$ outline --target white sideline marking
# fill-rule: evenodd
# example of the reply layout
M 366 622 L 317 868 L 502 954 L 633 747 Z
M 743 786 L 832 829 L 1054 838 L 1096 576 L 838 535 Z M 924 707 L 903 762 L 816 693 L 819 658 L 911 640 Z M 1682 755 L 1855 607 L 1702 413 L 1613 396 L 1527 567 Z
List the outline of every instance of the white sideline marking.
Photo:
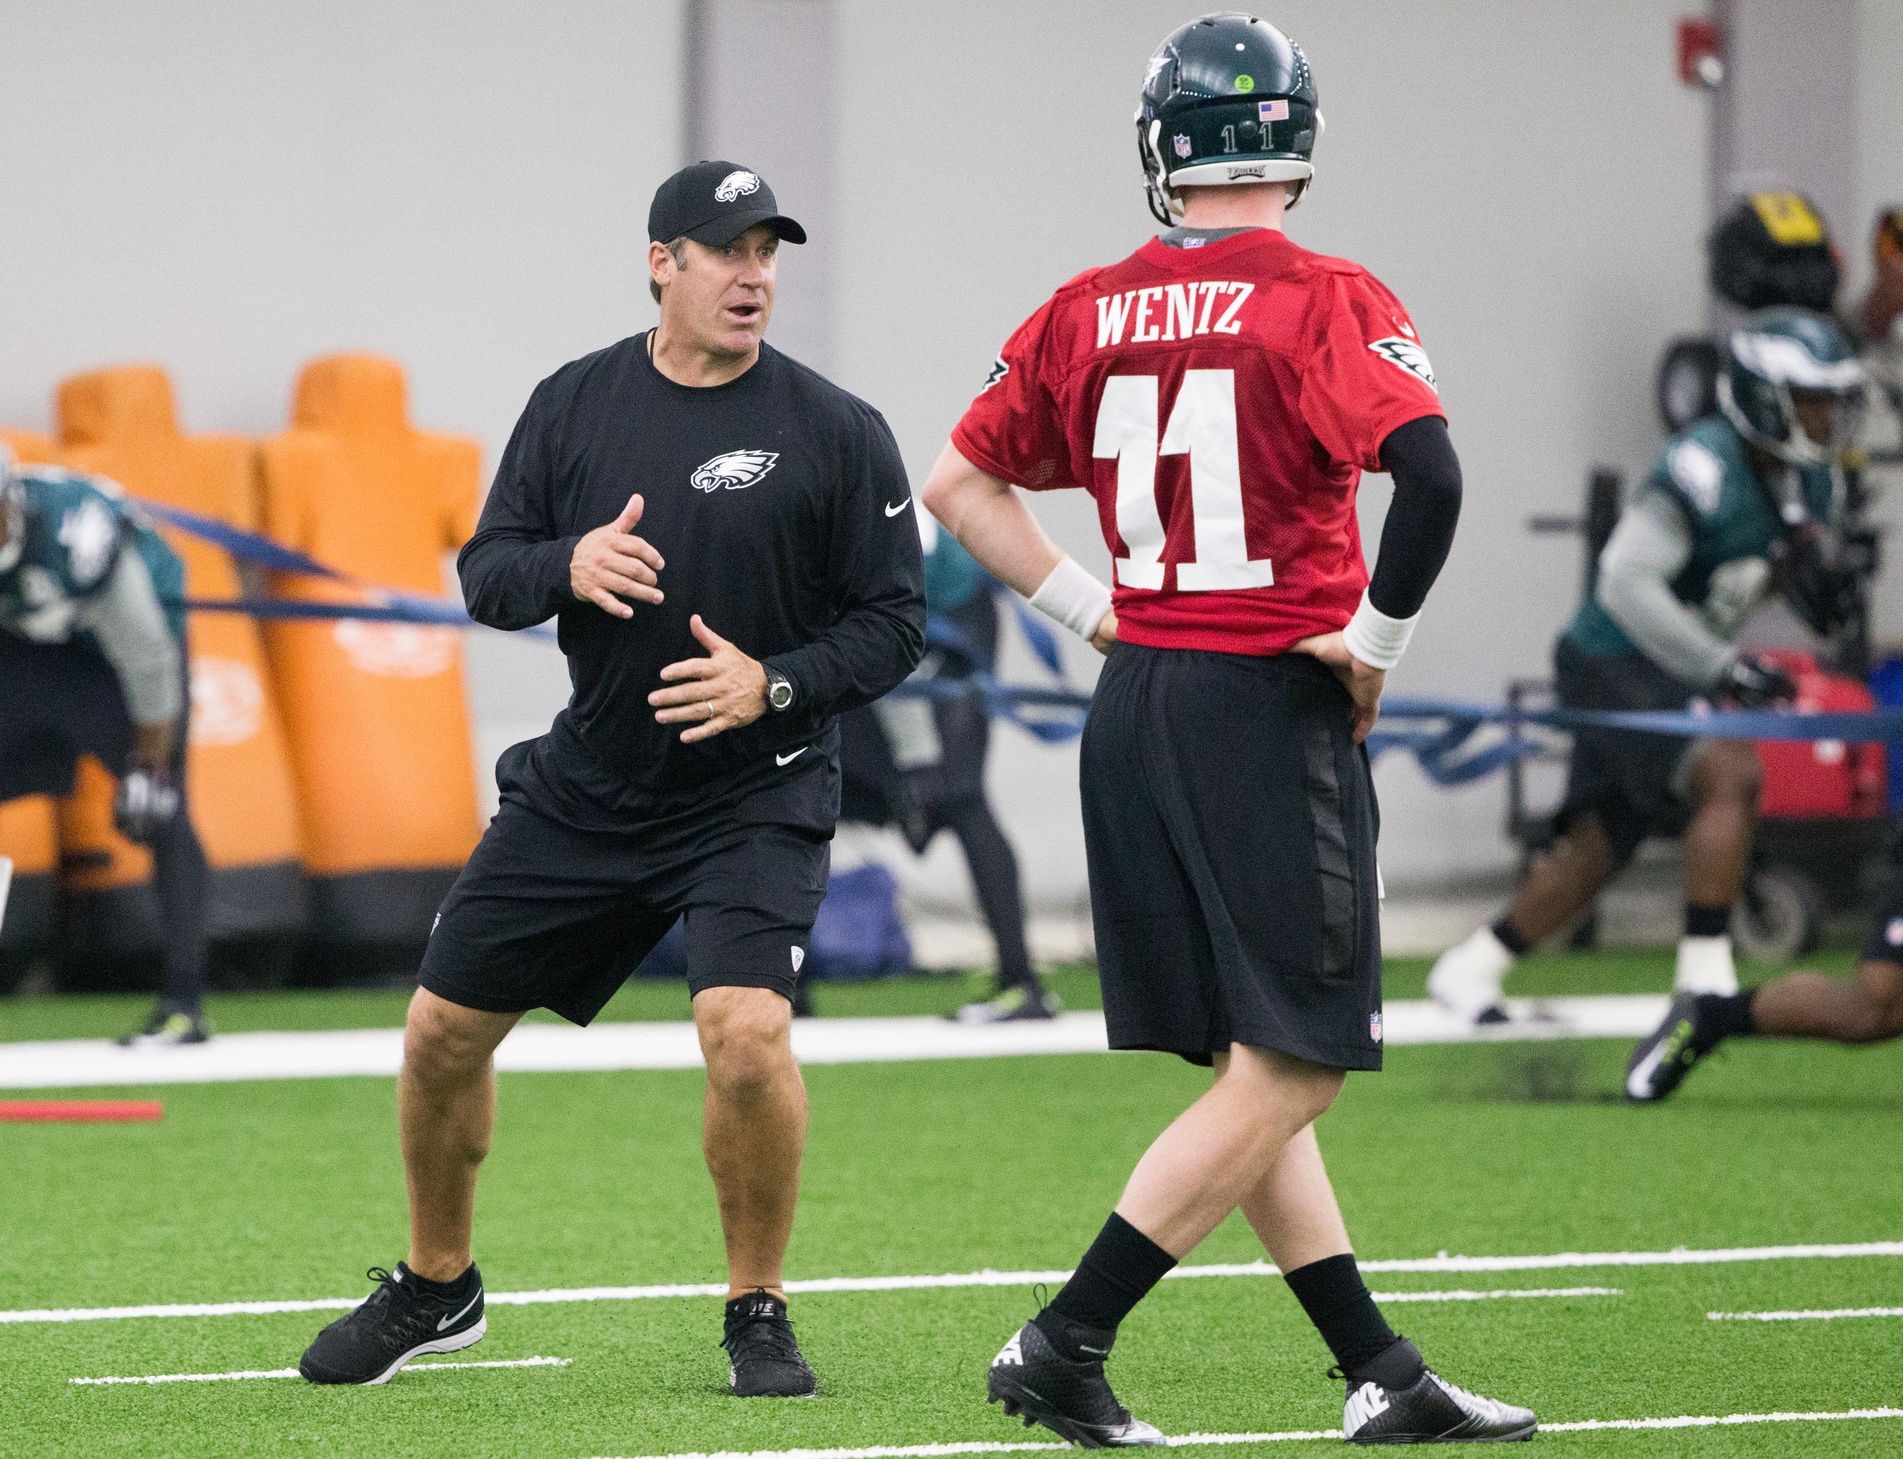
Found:
M 272 1370 L 249 1370 L 220 1373 L 134 1376 L 77 1377 L 68 1380 L 70 1384 L 85 1386 L 133 1385 L 295 1378 L 301 1376 L 296 1368 Z M 557 1357 L 536 1356 L 518 1360 L 463 1361 L 434 1363 L 414 1362 L 401 1369 L 403 1374 L 453 1369 L 487 1369 L 557 1367 L 567 1367 L 573 1360 Z
M 1849 1319 L 1903 1317 L 1903 1307 L 1868 1307 L 1856 1308 L 1741 1312 L 1707 1312 L 1708 1321 L 1745 1321 L 1768 1322 L 1801 1321 L 1825 1321 Z
M 269 1079 L 395 1076 L 401 1059 L 401 1029 L 225 1034 L 203 1044 L 157 1051 L 121 1048 L 108 1040 L 64 1040 L 0 1044 L 0 1087 L 12 1089 L 209 1083 Z M 793 1025 L 793 1047 L 800 1062 L 813 1065 L 1106 1052 L 1106 1033 L 1100 1012 L 1071 1012 L 1052 1020 L 981 1026 L 959 1025 L 938 1017 L 802 1019 Z M 1390 1002 L 1384 1011 L 1385 1040 L 1388 1046 L 1547 1041 L 1582 1038 L 1636 1038 L 1656 1028 L 1669 1002 L 1662 994 L 1508 1000 L 1514 1022 L 1475 1028 L 1425 1000 Z M 703 1060 L 692 1022 L 603 1023 L 586 1029 L 554 1023 L 527 1023 L 514 1030 L 496 1052 L 496 1065 L 505 1072 L 569 1072 L 700 1068 Z
M 725 1451 L 649 1456 L 645 1459 L 937 1459 L 954 1455 L 1061 1451 L 1072 1447 L 1062 1442 L 975 1442 L 851 1448 Z M 1700 1428 L 1776 1423 L 1851 1421 L 1903 1418 L 1903 1408 L 1882 1407 L 1829 1412 L 1789 1412 L 1577 1421 L 1539 1424 L 1539 1433 Z M 1178 1448 L 1243 1445 L 1293 1441 L 1341 1440 L 1339 1429 L 1253 1433 L 1211 1433 L 1174 1436 L 1165 1440 L 1166 1446 Z
M 1358 1263 L 1363 1272 L 1424 1273 L 1468 1273 L 1719 1264 L 1812 1259 L 1903 1258 L 1903 1240 L 1858 1243 L 1806 1244 L 1740 1248 L 1489 1256 L 1439 1255 L 1425 1258 L 1371 1259 Z M 163 1317 L 180 1318 L 348 1310 L 359 1304 L 361 1297 L 57 1309 L 0 1310 L 0 1325 L 74 1322 Z M 803 1279 L 787 1283 L 789 1293 L 860 1292 L 1061 1284 L 1073 1274 L 1069 1270 L 1001 1271 L 988 1269 L 969 1273 Z M 626 1301 L 725 1295 L 725 1283 L 682 1283 L 635 1286 L 608 1286 L 485 1293 L 489 1305 L 537 1305 L 599 1301 Z M 1274 1276 L 1278 1269 L 1266 1262 L 1181 1266 L 1168 1273 L 1168 1280 Z M 1380 1300 L 1428 1300 L 1427 1294 L 1379 1293 Z M 1584 1289 L 1543 1289 L 1540 1296 L 1570 1295 Z M 1476 1300 L 1457 1293 L 1433 1295 L 1440 1300 Z

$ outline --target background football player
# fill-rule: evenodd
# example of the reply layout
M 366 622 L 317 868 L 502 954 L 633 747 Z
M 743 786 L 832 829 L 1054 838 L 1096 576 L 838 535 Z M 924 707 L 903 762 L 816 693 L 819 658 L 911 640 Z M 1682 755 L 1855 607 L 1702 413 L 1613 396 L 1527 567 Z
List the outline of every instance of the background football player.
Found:
M 161 997 L 146 1025 L 120 1042 L 144 1046 L 201 1043 L 209 1034 L 201 1009 L 207 871 L 204 855 L 189 818 L 185 773 L 189 697 L 181 562 L 112 482 L 48 467 L 21 469 L 0 446 L 0 702 L 0 799 L 72 792 L 78 755 L 92 754 L 120 777 L 114 820 L 124 834 L 151 847 L 165 948 Z
M 1680 711 L 1699 695 L 1741 709 L 1787 702 L 1796 691 L 1787 674 L 1737 647 L 1740 632 L 1773 585 L 1773 560 L 1787 557 L 1794 576 L 1829 585 L 1831 573 L 1796 570 L 1817 560 L 1814 545 L 1831 530 L 1840 467 L 1855 445 L 1863 415 L 1866 374 L 1845 334 L 1828 315 L 1781 307 L 1752 314 L 1729 338 L 1719 389 L 1721 408 L 1673 437 L 1619 520 L 1601 556 L 1595 580 L 1554 650 L 1560 706 L 1581 710 Z M 1428 991 L 1445 1008 L 1480 1022 L 1500 1021 L 1503 981 L 1516 959 L 1574 921 L 1654 832 L 1684 827 L 1685 913 L 1673 984 L 1678 992 L 1735 993 L 1738 987 L 1728 923 L 1749 864 L 1762 771 L 1754 747 L 1742 740 L 1705 740 L 1600 728 L 1574 732 L 1568 782 L 1553 847 L 1538 859 L 1502 917 L 1442 954 L 1429 976 Z
M 1217 13 L 1178 28 L 1149 62 L 1137 122 L 1152 209 L 1167 231 L 1121 262 L 1079 275 L 1017 330 L 933 470 L 925 502 L 992 573 L 1108 653 L 1081 747 L 1083 809 L 1100 974 L 1111 1046 L 1165 1050 L 1216 1068 L 1214 1085 L 1153 1142 L 1072 1278 L 1005 1346 L 987 1375 L 990 1399 L 1083 1445 L 1159 1444 L 1163 1436 L 1119 1404 L 1103 1373 L 1118 1326 L 1149 1290 L 1232 1211 L 1241 1207 L 1348 1378 L 1343 1435 L 1359 1443 L 1526 1437 L 1535 1416 L 1443 1383 L 1386 1323 L 1361 1278 L 1312 1129 L 1352 1069 L 1379 1069 L 1382 1047 L 1375 804 L 1362 742 L 1454 534 L 1462 485 L 1428 359 L 1400 302 L 1357 264 L 1308 253 L 1282 232 L 1283 211 L 1306 191 L 1321 120 L 1314 78 L 1303 52 L 1263 20 Z M 1116 596 L 1047 539 L 1011 484 L 1091 491 L 1115 565 Z M 1354 500 L 1362 470 L 1389 471 L 1396 484 L 1372 581 L 1361 555 Z

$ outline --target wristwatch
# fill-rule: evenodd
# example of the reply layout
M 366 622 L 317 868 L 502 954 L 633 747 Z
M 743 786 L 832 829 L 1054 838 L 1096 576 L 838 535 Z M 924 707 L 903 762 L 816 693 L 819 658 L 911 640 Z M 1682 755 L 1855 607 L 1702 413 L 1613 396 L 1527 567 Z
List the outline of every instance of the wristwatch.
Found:
M 766 700 L 768 707 L 775 712 L 783 712 L 791 706 L 794 698 L 794 689 L 791 681 L 777 669 L 769 665 L 764 667 L 767 685 Z

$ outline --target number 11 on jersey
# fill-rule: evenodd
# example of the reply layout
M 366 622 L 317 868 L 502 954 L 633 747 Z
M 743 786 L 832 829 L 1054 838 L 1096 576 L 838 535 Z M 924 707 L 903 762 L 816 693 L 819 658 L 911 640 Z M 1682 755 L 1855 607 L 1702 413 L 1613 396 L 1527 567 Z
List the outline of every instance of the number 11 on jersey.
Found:
M 1180 591 L 1230 590 L 1273 586 L 1274 576 L 1271 560 L 1249 558 L 1245 533 L 1233 369 L 1191 369 L 1186 371 L 1166 427 L 1159 432 L 1159 378 L 1147 375 L 1114 375 L 1105 380 L 1094 433 L 1093 456 L 1117 460 L 1116 522 L 1128 556 L 1116 558 L 1117 581 L 1124 587 L 1158 590 L 1163 587 L 1165 531 L 1156 498 L 1156 469 L 1160 455 L 1186 454 L 1189 459 L 1195 561 L 1175 563 Z

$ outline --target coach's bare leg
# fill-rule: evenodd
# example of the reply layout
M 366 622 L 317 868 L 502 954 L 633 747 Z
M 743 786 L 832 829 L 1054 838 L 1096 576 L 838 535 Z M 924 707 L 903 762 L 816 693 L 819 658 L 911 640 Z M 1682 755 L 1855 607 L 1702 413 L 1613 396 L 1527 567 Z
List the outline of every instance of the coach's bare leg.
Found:
M 1695 907 L 1729 907 L 1737 900 L 1748 868 L 1763 777 L 1761 762 L 1750 743 L 1719 740 L 1701 748 L 1692 763 L 1688 788 L 1694 808 L 1684 839 L 1686 903 Z
M 1507 910 L 1506 919 L 1530 948 L 1543 943 L 1583 913 L 1617 871 L 1619 862 L 1598 817 L 1586 812 L 1577 816 L 1550 849 L 1538 855 Z
M 431 1281 L 451 1282 L 471 1265 L 473 1205 L 479 1167 L 489 1149 L 496 1105 L 492 1052 L 520 1018 L 520 1013 L 493 1013 L 462 1007 L 419 987 L 410 1004 L 406 1023 L 404 1059 L 398 1082 L 400 1130 L 411 1212 L 410 1270 Z
M 1795 972 L 1759 986 L 1752 995 L 1751 1012 L 1758 1033 L 1765 1036 L 1815 1038 L 1846 1044 L 1867 1044 L 1903 1037 L 1903 964 L 1865 959 L 1850 981 L 1810 971 Z
M 1286 1274 L 1327 1258 L 1352 1253 L 1352 1247 L 1311 1124 L 1292 1137 L 1266 1175 L 1240 1199 L 1240 1208 L 1278 1269 Z
M 692 1006 L 708 1074 L 703 1133 L 705 1157 L 716 1191 L 729 1268 L 729 1297 L 761 1288 L 784 1299 L 783 1264 L 794 1218 L 807 1125 L 807 1096 L 790 1044 L 791 1004 L 782 994 L 767 988 L 713 987 L 696 995 Z
M 1116 1208 L 1117 1214 L 1179 1260 L 1215 1228 L 1268 1173 L 1289 1141 L 1329 1107 L 1342 1085 L 1343 1071 L 1318 1066 L 1274 1050 L 1235 1045 L 1210 1089 L 1163 1132 L 1141 1158 Z

